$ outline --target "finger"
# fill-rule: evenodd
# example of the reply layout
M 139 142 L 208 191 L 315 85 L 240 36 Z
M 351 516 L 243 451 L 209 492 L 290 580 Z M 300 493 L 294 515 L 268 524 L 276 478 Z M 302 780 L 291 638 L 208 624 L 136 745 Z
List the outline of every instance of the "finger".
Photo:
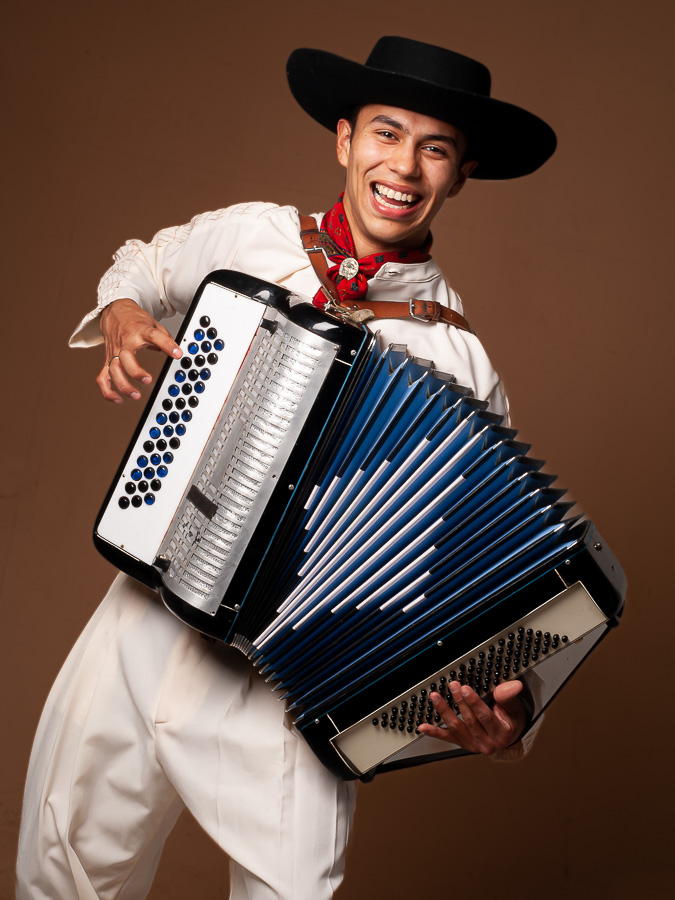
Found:
M 496 686 L 493 693 L 495 701 L 499 703 L 504 704 L 517 697 L 523 689 L 523 683 L 519 680 L 514 680 L 512 681 L 504 682 Z
M 111 382 L 108 365 L 106 363 L 96 379 L 100 392 L 105 400 L 118 404 L 123 402 L 122 398 L 113 388 Z
M 480 753 L 489 755 L 511 743 L 512 730 L 509 721 L 496 716 L 494 712 L 470 687 L 453 682 L 450 686 L 460 714 L 467 728 L 473 747 Z
M 430 698 L 436 711 L 446 727 L 444 728 L 426 723 L 419 726 L 418 732 L 425 735 L 434 737 L 457 744 L 473 751 L 471 737 L 465 725 L 440 694 L 432 691 Z
M 453 692 L 461 716 L 474 742 L 481 753 L 490 754 L 501 746 L 507 734 L 507 730 L 502 721 L 497 718 L 494 713 L 478 696 L 470 687 L 463 685 Z
M 127 377 L 119 356 L 115 356 L 109 363 L 107 367 L 112 389 L 117 391 L 124 396 L 137 401 L 141 396 L 139 391 L 131 384 Z
M 431 698 L 447 729 L 442 729 L 429 725 L 420 726 L 419 733 L 451 741 L 470 751 L 490 755 L 496 751 L 508 746 L 518 737 L 524 724 L 524 709 L 517 698 L 523 686 L 500 692 L 504 705 L 496 704 L 493 712 L 471 688 L 452 681 L 450 688 L 452 694 L 451 701 L 455 703 L 461 718 L 457 716 L 439 694 L 432 694 Z M 506 707 L 513 707 L 513 712 Z
M 148 348 L 157 349 L 174 358 L 180 358 L 183 353 L 168 331 L 159 323 L 155 323 L 152 328 L 148 329 L 144 334 Z
M 495 700 L 494 714 L 508 731 L 509 743 L 517 739 L 525 726 L 527 718 L 527 713 L 520 699 L 520 695 L 524 687 L 521 681 L 517 680 L 512 682 L 503 683 L 496 688 L 493 695 Z
M 152 382 L 152 377 L 140 364 L 136 355 L 137 352 L 147 346 L 144 342 L 132 350 L 128 345 L 118 351 L 117 359 L 119 360 L 124 376 L 127 380 L 134 381 L 147 385 Z
M 460 738 L 455 738 L 449 729 L 426 723 L 418 728 L 419 733 L 425 736 L 443 740 L 449 743 L 456 744 L 466 749 Z
M 525 710 L 518 698 L 522 688 L 522 683 L 502 684 L 503 691 L 497 692 L 503 702 L 496 702 L 492 709 L 480 699 L 476 693 L 467 688 L 462 688 L 463 705 L 460 706 L 460 711 L 473 735 L 484 745 L 481 752 L 490 753 L 508 746 L 520 735 L 525 724 Z M 484 730 L 487 740 L 487 744 L 477 732 L 473 731 L 471 722 L 468 717 L 474 715 L 476 726 Z
M 145 384 L 151 384 L 152 376 L 140 364 L 136 355 L 140 350 L 148 349 L 165 353 L 174 359 L 182 357 L 182 352 L 169 333 L 160 324 L 155 324 L 149 327 L 141 329 L 133 333 L 128 339 L 123 341 L 120 348 L 117 352 L 121 360 L 124 371 L 127 378 Z

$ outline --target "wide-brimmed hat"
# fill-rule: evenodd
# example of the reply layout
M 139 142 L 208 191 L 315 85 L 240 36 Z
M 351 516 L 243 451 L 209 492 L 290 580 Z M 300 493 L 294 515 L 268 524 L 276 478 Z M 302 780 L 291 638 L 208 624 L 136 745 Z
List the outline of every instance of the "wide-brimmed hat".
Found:
M 291 91 L 304 110 L 325 127 L 334 131 L 340 118 L 348 117 L 355 108 L 372 103 L 389 105 L 417 112 L 449 123 L 463 131 L 469 142 L 469 157 L 479 162 L 472 176 L 479 179 L 507 179 L 532 173 L 554 153 L 556 145 L 555 133 L 541 118 L 519 107 L 490 97 L 491 78 L 489 70 L 479 62 L 447 49 L 401 37 L 383 37 L 377 43 L 364 65 L 321 50 L 302 48 L 294 51 L 288 60 L 287 71 Z

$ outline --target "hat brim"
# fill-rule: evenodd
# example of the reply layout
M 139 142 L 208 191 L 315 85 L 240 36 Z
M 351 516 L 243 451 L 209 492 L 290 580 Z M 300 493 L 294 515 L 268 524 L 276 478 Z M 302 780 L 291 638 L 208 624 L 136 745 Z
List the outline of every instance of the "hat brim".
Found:
M 478 162 L 471 177 L 479 179 L 508 179 L 529 174 L 541 166 L 553 153 L 556 147 L 556 136 L 550 126 L 537 116 L 517 106 L 486 96 L 440 86 L 414 77 L 372 68 L 321 50 L 302 48 L 292 52 L 287 65 L 287 74 L 291 90 L 298 103 L 311 117 L 331 131 L 335 131 L 339 120 L 350 115 L 354 108 L 373 103 L 389 105 L 414 111 L 449 123 L 463 131 L 468 138 L 470 157 Z

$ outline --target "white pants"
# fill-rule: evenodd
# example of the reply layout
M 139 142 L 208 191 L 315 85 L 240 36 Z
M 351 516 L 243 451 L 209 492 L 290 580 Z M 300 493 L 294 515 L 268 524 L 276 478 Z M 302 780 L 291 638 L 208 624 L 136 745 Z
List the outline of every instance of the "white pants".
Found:
M 29 768 L 19 849 L 18 896 L 22 900 L 140 900 L 148 893 L 165 839 L 185 805 L 231 859 L 232 898 L 243 900 L 320 900 L 331 897 L 342 878 L 344 853 L 354 805 L 354 786 L 334 778 L 318 761 L 288 721 L 283 706 L 242 655 L 224 646 L 207 642 L 168 613 L 148 590 L 120 575 L 76 644 L 51 691 L 38 729 Z

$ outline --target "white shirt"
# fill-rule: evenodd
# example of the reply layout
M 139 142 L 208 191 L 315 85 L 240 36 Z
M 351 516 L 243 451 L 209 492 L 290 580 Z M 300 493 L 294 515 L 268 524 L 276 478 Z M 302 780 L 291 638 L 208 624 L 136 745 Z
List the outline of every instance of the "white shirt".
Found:
M 115 262 L 100 281 L 97 307 L 84 318 L 69 341 L 72 347 L 90 347 L 102 342 L 97 318 L 103 308 L 118 298 L 131 298 L 158 320 L 187 310 L 197 288 L 205 276 L 217 269 L 234 269 L 283 286 L 311 300 L 319 288 L 319 283 L 301 242 L 298 212 L 294 207 L 250 202 L 199 215 L 186 225 L 162 230 L 148 243 L 130 240 L 114 256 Z M 370 329 L 380 331 L 380 344 L 406 343 L 412 355 L 433 361 L 438 369 L 454 376 L 459 384 L 471 389 L 476 398 L 488 401 L 491 411 L 508 418 L 508 405 L 500 382 L 478 338 L 472 334 L 442 323 L 428 323 L 406 319 L 371 319 Z M 434 300 L 463 314 L 461 299 L 449 286 L 434 260 L 413 264 L 386 262 L 369 282 L 368 297 L 377 300 L 408 302 L 411 298 Z M 314 217 L 320 224 L 321 214 Z

